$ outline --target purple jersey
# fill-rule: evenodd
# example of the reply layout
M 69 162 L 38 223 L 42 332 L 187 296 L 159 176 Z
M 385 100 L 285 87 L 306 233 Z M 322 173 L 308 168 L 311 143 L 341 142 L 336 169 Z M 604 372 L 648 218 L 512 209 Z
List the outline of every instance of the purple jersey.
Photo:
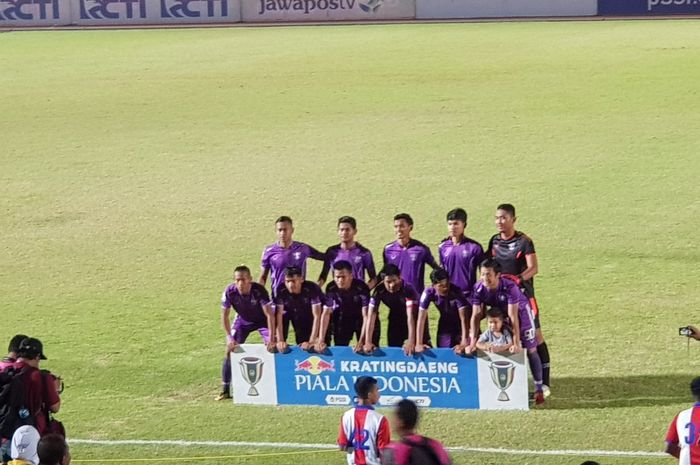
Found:
M 534 322 L 529 300 L 521 290 L 516 283 L 500 276 L 498 285 L 496 289 L 489 289 L 481 282 L 476 284 L 471 296 L 471 301 L 472 305 L 483 305 L 501 309 L 506 317 L 506 321 L 510 324 L 510 320 L 508 316 L 508 306 L 514 304 L 518 304 L 518 313 L 520 325 L 520 335 L 522 340 L 534 338 Z
M 261 264 L 262 269 L 271 271 L 271 287 L 274 296 L 276 290 L 284 283 L 284 272 L 287 267 L 299 267 L 302 271 L 302 275 L 305 279 L 306 273 L 306 262 L 307 258 L 312 258 L 318 260 L 323 260 L 325 255 L 308 245 L 294 240 L 289 247 L 285 248 L 276 243 L 265 248 L 262 255 Z
M 449 274 L 450 283 L 458 288 L 466 295 L 470 294 L 477 279 L 477 269 L 484 256 L 484 252 L 482 246 L 477 242 L 467 237 L 463 237 L 458 244 L 454 244 L 451 238 L 447 238 L 439 245 L 438 249 L 441 265 Z
M 319 278 L 323 280 L 327 278 L 329 272 L 335 263 L 342 260 L 347 261 L 352 265 L 353 273 L 353 278 L 365 281 L 365 272 L 370 280 L 376 278 L 376 272 L 372 254 L 370 250 L 358 243 L 355 243 L 355 246 L 349 249 L 343 249 L 339 244 L 328 248 L 325 253 L 325 261 Z
M 429 307 L 431 302 L 435 304 L 440 313 L 439 332 L 441 327 L 447 329 L 447 324 L 451 325 L 456 324 L 457 326 L 451 330 L 461 332 L 461 327 L 458 310 L 462 308 L 468 309 L 468 301 L 459 288 L 451 285 L 446 296 L 439 295 L 433 286 L 428 287 L 422 293 L 419 306 L 421 311 L 426 311 Z
M 387 244 L 384 249 L 383 254 L 384 264 L 395 264 L 400 270 L 402 279 L 413 287 L 417 292 L 422 293 L 425 287 L 424 280 L 425 265 L 427 264 L 436 269 L 438 266 L 429 248 L 421 242 L 412 238 L 405 248 L 397 241 Z
M 261 285 L 257 283 L 252 283 L 250 292 L 246 295 L 240 293 L 234 284 L 230 285 L 224 290 L 221 301 L 221 311 L 233 308 L 241 319 L 247 322 L 261 324 L 266 327 L 267 319 L 262 307 L 270 303 L 270 299 L 267 290 Z
M 369 304 L 376 312 L 382 302 L 389 308 L 391 314 L 396 313 L 405 315 L 407 305 L 416 306 L 419 300 L 418 294 L 410 284 L 403 282 L 401 288 L 397 291 L 392 293 L 387 290 L 382 282 L 373 291 Z
M 304 281 L 301 290 L 300 294 L 293 294 L 288 291 L 286 287 L 282 287 L 278 290 L 274 301 L 278 309 L 282 306 L 285 317 L 294 322 L 313 324 L 313 306 L 322 304 L 324 298 L 320 287 L 316 284 L 310 281 Z
M 335 313 L 339 312 L 349 317 L 362 316 L 362 311 L 363 307 L 367 307 L 369 303 L 370 291 L 368 286 L 362 280 L 354 279 L 349 289 L 345 290 L 338 288 L 334 281 L 329 284 L 326 289 L 325 307 L 330 308 Z

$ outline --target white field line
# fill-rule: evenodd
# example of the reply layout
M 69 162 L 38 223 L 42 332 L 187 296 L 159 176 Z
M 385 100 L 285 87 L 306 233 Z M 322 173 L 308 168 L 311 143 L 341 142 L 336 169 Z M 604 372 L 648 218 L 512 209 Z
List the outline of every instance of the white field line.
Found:
M 151 445 L 188 446 L 237 447 L 314 449 L 334 449 L 338 446 L 327 444 L 272 442 L 221 441 L 195 441 L 173 440 L 103 440 L 81 439 L 69 439 L 70 444 L 103 445 L 111 446 L 130 445 L 140 446 Z M 662 452 L 638 451 L 586 450 L 529 450 L 498 448 L 485 448 L 456 446 L 446 448 L 452 452 L 471 452 L 512 455 L 557 456 L 576 456 L 587 457 L 591 456 L 632 457 L 664 457 L 668 455 Z

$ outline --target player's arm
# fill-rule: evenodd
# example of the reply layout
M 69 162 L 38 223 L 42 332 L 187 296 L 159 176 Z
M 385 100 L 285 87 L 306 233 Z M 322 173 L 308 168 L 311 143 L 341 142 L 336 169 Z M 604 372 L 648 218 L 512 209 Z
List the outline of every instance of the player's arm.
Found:
M 281 354 L 287 351 L 288 345 L 284 336 L 284 326 L 283 322 L 284 316 L 284 305 L 280 303 L 281 304 L 276 304 L 274 312 L 275 326 L 276 339 L 277 343 L 276 344 L 277 349 Z
M 678 416 L 677 414 L 671 423 L 667 432 L 665 440 L 666 440 L 666 445 L 665 452 L 674 457 L 678 459 L 680 455 L 680 447 L 679 445 L 680 439 L 677 426 Z
M 329 253 L 330 247 L 326 252 L 324 261 L 323 266 L 318 279 L 317 284 L 321 287 L 324 285 L 327 279 L 331 264 L 330 263 L 330 255 Z
M 465 306 L 461 306 L 458 310 L 458 314 L 460 319 L 461 333 L 461 342 L 454 349 L 457 354 L 462 353 L 468 347 L 469 343 L 469 320 L 466 314 L 467 310 Z
M 277 329 L 275 312 L 269 302 L 262 303 L 263 312 L 266 318 L 267 322 L 268 329 L 270 336 L 270 340 L 268 346 L 268 350 L 272 352 L 276 347 L 276 343 L 278 340 L 276 331 Z
M 518 278 L 522 281 L 526 281 L 534 277 L 538 272 L 538 262 L 536 254 L 534 252 L 526 255 L 526 262 L 527 268 L 523 272 L 518 275 Z
M 389 446 L 389 444 L 391 441 L 391 433 L 389 423 L 386 417 L 382 417 L 378 430 L 377 437 L 377 448 L 380 453 L 384 449 Z
M 478 336 L 478 332 L 480 328 L 480 323 L 483 316 L 483 305 L 475 303 L 473 303 L 469 327 L 469 334 L 470 342 L 466 350 L 466 353 L 473 353 L 477 347 L 476 343 Z
M 425 349 L 425 347 L 423 339 L 424 331 L 428 315 L 428 309 L 421 306 L 419 309 L 415 336 L 416 340 L 415 349 L 414 348 L 415 353 L 422 353 Z
M 429 247 L 425 246 L 425 263 L 432 267 L 431 268 L 435 269 L 440 268 L 440 266 L 435 259 Z
M 326 343 L 325 343 L 331 317 L 332 312 L 332 308 L 324 305 L 321 315 L 318 337 L 317 338 L 317 342 L 315 346 L 316 351 L 321 353 L 325 351 L 327 347 Z
M 307 350 L 312 347 L 318 342 L 322 313 L 323 309 L 321 303 L 312 303 L 312 311 L 313 317 L 312 328 L 309 341 L 303 342 L 300 346 L 303 350 Z
M 313 247 L 312 246 L 308 246 L 309 252 L 309 257 L 315 260 L 325 262 L 326 258 L 326 254 L 321 252 Z
M 519 353 L 521 349 L 520 332 L 519 305 L 516 303 L 508 303 L 508 315 L 510 319 L 513 332 L 513 346 L 511 352 Z
M 370 289 L 374 289 L 378 282 L 376 270 L 373 258 L 371 251 L 367 250 L 363 255 L 363 264 L 367 274 L 368 278 L 367 284 Z
M 679 459 L 681 449 L 677 443 L 672 443 L 666 442 L 666 445 L 665 452 L 670 455 L 676 458 L 677 459 Z
M 375 324 L 375 313 L 370 310 L 369 306 L 366 305 L 362 307 L 363 323 L 360 338 L 355 352 L 362 350 L 366 353 L 371 353 L 374 349 L 372 338 Z
M 265 286 L 266 282 L 268 278 L 270 269 L 266 267 L 261 267 L 261 272 L 259 280 L 259 284 Z
M 415 349 L 416 343 L 416 328 L 417 322 L 415 321 L 414 314 L 413 310 L 415 305 L 415 301 L 411 299 L 406 299 L 406 311 L 407 321 L 408 339 L 404 346 L 404 353 L 407 355 L 412 355 Z
M 221 319 L 224 330 L 227 340 L 227 346 L 229 350 L 233 351 L 237 345 L 231 332 L 230 315 L 231 308 L 229 307 L 227 308 L 222 308 L 221 315 Z

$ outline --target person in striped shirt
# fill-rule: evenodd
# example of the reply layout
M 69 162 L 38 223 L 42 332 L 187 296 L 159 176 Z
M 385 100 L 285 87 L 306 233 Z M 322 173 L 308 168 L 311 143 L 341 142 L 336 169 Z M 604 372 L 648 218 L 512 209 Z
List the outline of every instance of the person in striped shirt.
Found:
M 666 448 L 665 452 L 678 459 L 679 465 L 700 465 L 700 377 L 695 377 L 690 384 L 690 390 L 696 402 L 692 407 L 681 412 L 674 418 L 669 427 L 666 437 Z
M 376 379 L 369 376 L 361 376 L 356 381 L 354 387 L 358 399 L 357 406 L 345 412 L 341 419 L 337 443 L 341 451 L 347 452 L 347 465 L 381 465 L 381 450 L 389 445 L 391 437 L 389 423 L 385 416 L 375 411 L 373 406 L 380 400 L 380 394 Z

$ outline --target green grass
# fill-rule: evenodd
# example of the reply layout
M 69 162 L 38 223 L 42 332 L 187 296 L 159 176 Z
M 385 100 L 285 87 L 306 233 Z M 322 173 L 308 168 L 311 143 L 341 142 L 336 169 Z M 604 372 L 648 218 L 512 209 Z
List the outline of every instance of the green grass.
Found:
M 235 265 L 245 262 L 257 268 L 263 246 L 274 241 L 273 218 L 287 213 L 296 220 L 296 238 L 322 248 L 335 242 L 335 219 L 344 213 L 358 217 L 361 241 L 379 256 L 382 245 L 392 239 L 391 216 L 408 210 L 416 220 L 415 237 L 433 245 L 445 234 L 444 213 L 458 204 L 470 211 L 469 235 L 485 243 L 494 230 L 492 216 L 496 204 L 509 200 L 519 208 L 518 227 L 534 237 L 540 263 L 537 289 L 553 363 L 553 396 L 544 410 L 521 413 L 426 411 L 422 429 L 454 446 L 547 449 L 659 450 L 672 415 L 690 403 L 686 385 L 699 369 L 697 343 L 688 351 L 676 328 L 698 320 L 700 253 L 694 239 L 700 207 L 698 140 L 700 52 L 696 21 L 521 23 L 1 33 L 0 39 L 1 124 L 4 130 L 0 153 L 0 290 L 3 319 L 0 341 L 22 330 L 43 339 L 49 359 L 45 365 L 67 378 L 61 417 L 73 438 L 334 442 L 339 408 L 249 407 L 215 403 L 223 341 L 217 300 Z M 253 449 L 157 448 L 75 445 L 75 459 L 249 454 Z M 520 457 L 456 453 L 458 464 L 577 464 L 583 457 Z M 668 459 L 605 458 L 608 464 L 670 463 Z M 289 463 L 303 458 L 228 459 L 228 463 Z M 342 463 L 342 456 L 325 453 L 313 463 Z

